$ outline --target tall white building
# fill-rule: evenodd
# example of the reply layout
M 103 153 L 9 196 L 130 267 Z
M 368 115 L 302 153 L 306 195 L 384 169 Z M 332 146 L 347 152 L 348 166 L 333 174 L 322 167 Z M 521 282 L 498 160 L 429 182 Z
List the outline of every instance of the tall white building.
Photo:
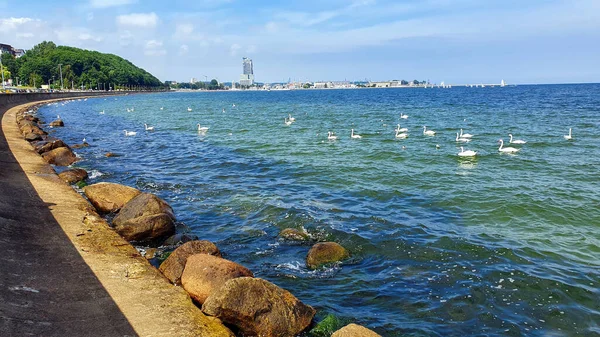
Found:
M 245 86 L 250 86 L 254 84 L 253 63 L 251 59 L 249 58 L 243 57 L 243 73 L 240 77 L 240 85 Z

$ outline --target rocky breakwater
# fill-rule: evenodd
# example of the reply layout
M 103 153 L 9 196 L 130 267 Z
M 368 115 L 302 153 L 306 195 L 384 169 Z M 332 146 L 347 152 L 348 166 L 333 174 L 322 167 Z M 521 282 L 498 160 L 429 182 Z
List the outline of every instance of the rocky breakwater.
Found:
M 243 336 L 295 336 L 306 330 L 311 324 L 316 311 L 310 306 L 303 303 L 286 290 L 265 280 L 254 278 L 253 272 L 241 265 L 221 257 L 221 252 L 213 243 L 203 240 L 196 240 L 187 242 L 175 249 L 161 265 L 159 269 L 169 281 L 182 286 L 207 315 L 215 317 Z M 152 194 L 144 193 L 130 187 L 109 183 L 100 183 L 84 187 L 84 192 L 93 205 L 100 205 L 96 208 L 104 214 L 108 211 L 117 213 L 112 222 L 115 231 L 127 240 L 139 242 L 155 241 L 165 237 L 174 232 L 175 216 L 171 207 L 163 200 Z
M 38 117 L 34 116 L 38 106 L 35 106 L 27 109 L 23 109 L 16 114 L 16 122 L 25 140 L 29 141 L 36 152 L 42 156 L 44 160 L 50 164 L 57 166 L 69 166 L 76 162 L 78 158 L 69 146 L 61 140 L 50 136 L 49 137 L 47 132 L 42 129 L 41 122 Z M 62 125 L 65 124 L 61 121 Z
M 258 278 L 246 267 L 222 257 L 220 250 L 212 242 L 201 240 L 188 241 L 175 249 L 158 268 L 170 282 L 183 287 L 206 315 L 215 317 L 243 336 L 296 336 L 309 329 L 316 312 L 311 306 L 303 303 L 288 291 L 268 281 Z M 83 192 L 98 213 L 108 215 L 108 219 L 115 215 L 111 224 L 114 230 L 126 240 L 141 243 L 151 243 L 159 246 L 173 240 L 163 240 L 175 232 L 176 217 L 170 205 L 155 195 L 143 192 L 131 187 L 113 183 L 102 182 L 83 187 Z M 36 152 L 43 156 L 48 163 L 59 166 L 68 166 L 76 162 L 77 158 L 69 146 L 61 140 L 49 136 L 40 126 L 40 122 L 31 110 L 20 113 L 17 121 L 24 137 L 31 142 Z M 312 269 L 339 262 L 349 257 L 348 251 L 336 242 L 316 243 L 307 254 L 307 266 Z M 75 168 L 60 173 L 61 179 L 70 184 L 86 179 L 87 171 Z M 312 241 L 310 235 L 304 231 L 286 229 L 280 235 L 281 239 L 302 242 Z M 336 336 L 363 336 L 368 330 L 359 326 L 353 325 L 340 330 Z M 64 126 L 64 122 L 54 121 L 52 127 Z

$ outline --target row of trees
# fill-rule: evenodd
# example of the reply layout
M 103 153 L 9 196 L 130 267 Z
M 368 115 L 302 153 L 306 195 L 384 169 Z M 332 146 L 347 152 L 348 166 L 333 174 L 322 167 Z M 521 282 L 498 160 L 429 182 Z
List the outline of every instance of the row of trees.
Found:
M 170 87 L 174 89 L 181 89 L 204 90 L 220 90 L 224 89 L 223 84 L 218 82 L 216 79 L 213 79 L 209 82 L 181 83 L 173 84 L 169 81 L 165 82 L 165 85 Z
M 7 53 L 2 53 L 2 63 L 8 73 L 8 77 L 25 85 L 39 87 L 43 84 L 53 83 L 60 86 L 61 74 L 65 89 L 73 86 L 77 88 L 95 88 L 107 90 L 116 86 L 124 87 L 151 88 L 162 87 L 163 83 L 151 74 L 120 57 L 112 54 L 107 54 L 65 46 L 57 46 L 52 42 L 44 41 L 26 52 L 24 56 L 17 59 Z

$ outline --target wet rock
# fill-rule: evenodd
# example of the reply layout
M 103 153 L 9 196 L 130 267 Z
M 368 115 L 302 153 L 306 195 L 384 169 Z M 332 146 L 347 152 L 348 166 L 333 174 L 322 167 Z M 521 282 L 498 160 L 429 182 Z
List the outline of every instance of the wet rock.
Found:
M 79 168 L 73 168 L 75 169 L 71 169 L 61 172 L 59 175 L 60 178 L 68 184 L 72 184 L 86 179 L 88 178 L 88 174 L 86 170 Z
M 190 241 L 199 240 L 198 236 L 196 235 L 185 233 L 176 233 L 170 237 L 165 240 L 162 244 L 164 246 L 176 246 Z M 177 228 L 178 232 L 181 229 Z
M 42 140 L 42 136 L 38 134 L 32 132 L 27 134 L 26 134 L 24 138 L 28 141 L 31 142 L 35 141 Z
M 181 277 L 181 284 L 194 300 L 201 304 L 212 294 L 217 291 L 229 280 L 241 277 L 253 277 L 253 273 L 248 269 L 234 262 L 218 257 L 206 254 L 196 254 L 188 257 L 185 267 Z
M 173 220 L 170 216 L 164 213 L 156 214 L 141 216 L 125 221 L 123 221 L 114 226 L 115 231 L 128 241 L 134 241 L 141 242 L 154 240 L 171 234 L 175 231 Z
M 40 154 L 50 151 L 57 148 L 64 147 L 68 147 L 68 145 L 61 140 L 53 137 L 48 137 L 45 141 L 39 142 L 34 145 L 34 148 L 37 153 Z
M 91 203 L 99 212 L 106 213 L 118 212 L 126 203 L 141 193 L 139 190 L 131 187 L 113 183 L 103 182 L 87 186 L 83 189 L 84 193 Z
M 47 162 L 54 165 L 61 166 L 68 166 L 72 164 L 77 161 L 77 158 L 73 152 L 68 148 L 64 147 L 60 147 L 44 153 L 42 155 L 43 159 Z
M 144 257 L 149 260 L 155 257 L 158 250 L 157 248 L 147 248 L 144 253 Z
M 314 245 L 309 251 L 306 259 L 306 263 L 309 268 L 314 269 L 326 264 L 333 263 L 343 260 L 349 257 L 349 253 L 345 248 L 338 244 L 334 242 L 322 242 Z
M 181 279 L 188 257 L 197 254 L 207 254 L 219 257 L 221 257 L 221 254 L 217 247 L 212 242 L 204 240 L 200 240 L 198 241 L 192 241 L 185 243 L 173 251 L 165 261 L 160 265 L 159 269 L 165 277 L 175 284 L 181 284 Z
M 64 122 L 60 119 L 53 121 L 50 123 L 49 122 L 49 126 L 54 127 L 64 127 Z
M 308 234 L 308 233 L 292 228 L 284 228 L 279 234 L 280 237 L 286 240 L 297 241 L 308 241 L 310 238 Z
M 72 146 L 72 147 L 76 149 L 81 148 L 89 147 L 89 143 L 85 142 L 84 142 L 80 144 L 76 144 Z
M 172 208 L 163 200 L 153 194 L 145 193 L 141 193 L 133 198 L 122 207 L 119 213 L 113 220 L 113 224 L 117 232 L 127 240 L 132 241 L 146 241 L 156 239 L 173 233 L 175 229 L 174 221 L 175 217 Z
M 367 328 L 352 323 L 338 330 L 331 335 L 331 337 L 381 337 L 380 335 Z
M 315 313 L 315 309 L 301 302 L 289 292 L 265 280 L 247 277 L 242 277 L 227 281 L 219 290 L 214 292 L 207 298 L 202 307 L 202 311 L 211 316 L 215 316 L 228 324 L 236 326 L 243 335 L 268 337 L 275 336 L 296 336 L 310 325 Z
M 26 134 L 33 133 L 39 135 L 46 135 L 48 134 L 34 123 L 30 122 L 20 127 L 21 133 L 24 135 L 28 135 Z

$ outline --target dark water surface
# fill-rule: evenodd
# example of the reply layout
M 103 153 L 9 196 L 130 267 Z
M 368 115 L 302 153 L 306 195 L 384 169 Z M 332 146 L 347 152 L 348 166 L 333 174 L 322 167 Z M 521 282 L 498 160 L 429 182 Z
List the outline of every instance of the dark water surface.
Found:
M 57 136 L 74 145 L 85 137 L 92 147 L 76 150 L 83 160 L 76 165 L 92 172 L 91 182 L 109 181 L 127 184 L 158 195 L 172 205 L 178 218 L 202 239 L 214 241 L 227 258 L 249 267 L 257 276 L 272 281 L 318 309 L 320 319 L 328 312 L 347 318 L 387 336 L 446 336 L 469 335 L 506 336 L 600 336 L 600 85 L 550 85 L 495 88 L 401 89 L 173 93 L 90 99 L 43 107 L 40 112 L 48 122 L 59 114 L 67 127 L 52 129 Z M 286 227 L 304 228 L 319 240 L 335 240 L 350 250 L 353 258 L 340 266 L 318 271 L 308 271 L 303 262 L 310 246 L 278 241 L 277 232 Z M 508 140 L 508 133 L 527 141 L 516 155 L 498 153 L 498 139 Z M 475 160 L 458 159 L 459 146 L 479 152 Z M 409 138 L 396 141 L 393 131 L 397 123 L 409 129 Z M 472 142 L 460 144 L 454 140 L 460 128 L 474 135 Z M 434 137 L 423 136 L 423 125 L 437 132 Z M 206 134 L 197 133 L 197 122 L 210 128 Z M 297 119 L 290 127 L 283 123 L 289 113 Z M 327 141 L 327 131 L 336 131 L 338 141 Z M 144 131 L 144 122 L 157 128 L 154 132 Z M 352 127 L 363 139 L 350 139 Z M 136 136 L 126 137 L 122 130 L 138 131 Z M 117 152 L 121 157 L 105 158 L 105 152 Z M 573 127 L 573 141 L 562 138 Z M 409 119 L 399 119 L 400 113 L 409 114 Z

